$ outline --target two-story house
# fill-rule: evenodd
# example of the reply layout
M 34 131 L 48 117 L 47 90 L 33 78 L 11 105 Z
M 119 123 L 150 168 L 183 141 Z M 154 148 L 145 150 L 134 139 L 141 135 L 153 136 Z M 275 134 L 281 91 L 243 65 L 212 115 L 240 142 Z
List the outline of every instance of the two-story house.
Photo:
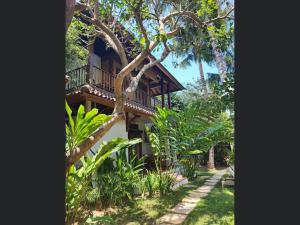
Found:
M 151 122 L 150 117 L 154 115 L 156 106 L 167 107 L 171 108 L 171 100 L 170 93 L 185 89 L 162 64 L 158 64 L 145 72 L 139 83 L 138 88 L 132 100 L 127 100 L 125 106 L 126 120 L 117 123 L 112 128 L 90 151 L 96 152 L 101 142 L 116 137 L 131 138 L 138 137 L 142 138 L 143 142 L 136 146 L 135 151 L 138 156 L 147 155 L 151 156 L 151 151 L 149 142 L 145 134 L 145 126 L 150 126 Z M 97 37 L 94 42 L 90 47 L 91 53 L 88 65 L 76 69 L 68 72 L 69 81 L 66 85 L 66 98 L 71 108 L 76 112 L 80 104 L 85 105 L 87 111 L 95 107 L 102 113 L 111 114 L 113 110 L 115 100 L 114 93 L 114 82 L 116 75 L 121 69 L 121 64 L 118 55 L 114 52 L 112 48 L 106 48 L 106 44 L 102 39 Z M 123 88 L 126 89 L 130 81 L 125 80 Z M 157 100 L 157 96 L 161 96 L 161 101 Z M 84 85 L 88 85 L 88 88 L 82 88 Z M 138 73 L 138 68 L 134 72 Z M 144 63 L 147 63 L 148 58 Z

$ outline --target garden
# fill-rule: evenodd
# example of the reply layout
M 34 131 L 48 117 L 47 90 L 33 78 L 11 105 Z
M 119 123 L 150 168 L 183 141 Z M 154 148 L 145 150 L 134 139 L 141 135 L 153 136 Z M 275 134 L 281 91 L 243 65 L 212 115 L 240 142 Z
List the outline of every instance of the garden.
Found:
M 96 107 L 89 109 L 82 104 L 74 110 L 66 100 L 65 104 L 66 116 L 66 140 L 65 149 L 66 161 L 65 200 L 65 225 L 110 224 L 131 225 L 148 224 L 160 224 L 159 219 L 166 214 L 196 189 L 209 183 L 209 179 L 234 166 L 234 48 L 232 15 L 233 9 L 231 1 L 137 1 L 125 0 L 109 1 L 77 1 L 72 7 L 66 3 L 72 10 L 66 11 L 66 18 L 70 17 L 66 25 L 66 69 L 82 66 L 87 60 L 90 54 L 82 43 L 94 36 L 100 36 L 108 42 L 107 46 L 119 53 L 122 68 L 116 75 L 114 92 L 115 100 L 112 114 L 104 113 Z M 185 84 L 186 90 L 171 95 L 171 108 L 157 106 L 151 120 L 151 125 L 144 128 L 151 147 L 154 162 L 153 166 L 147 166 L 148 155 L 139 156 L 131 149 L 142 142 L 142 138 L 128 138 L 116 137 L 106 141 L 102 141 L 95 152 L 89 150 L 119 121 L 125 120 L 125 99 L 131 99 L 145 70 L 163 61 L 171 52 L 177 60 L 174 65 L 183 69 L 194 63 L 199 64 L 199 80 Z M 196 204 L 194 209 L 186 216 L 183 224 L 234 224 L 233 208 L 234 202 L 234 188 L 222 185 L 224 180 L 230 178 L 231 174 L 222 175 L 211 191 Z M 123 42 L 124 27 L 135 35 L 135 48 L 128 50 Z M 218 68 L 218 74 L 208 74 L 205 81 L 202 65 L 203 61 Z M 151 52 L 161 52 L 161 56 L 145 65 L 141 64 Z M 129 87 L 125 90 L 121 88 L 126 76 L 130 78 Z M 140 71 L 133 77 L 131 73 L 138 67 Z M 123 28 L 117 27 L 117 20 L 123 24 Z

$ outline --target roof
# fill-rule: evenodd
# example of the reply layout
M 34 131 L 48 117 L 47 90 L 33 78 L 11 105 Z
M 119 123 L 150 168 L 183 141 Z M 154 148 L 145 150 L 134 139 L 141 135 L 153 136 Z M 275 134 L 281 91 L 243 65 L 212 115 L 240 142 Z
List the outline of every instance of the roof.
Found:
M 155 67 L 156 67 L 161 71 L 162 71 L 167 78 L 168 80 L 172 81 L 171 85 L 170 86 L 169 93 L 174 92 L 182 90 L 186 89 L 185 88 L 164 66 L 159 62 L 160 63 L 157 63 Z M 156 58 L 152 55 L 151 55 L 147 58 L 152 58 L 152 60 L 156 60 Z M 159 87 L 159 92 L 155 94 L 158 95 L 162 93 L 160 93 L 160 89 Z

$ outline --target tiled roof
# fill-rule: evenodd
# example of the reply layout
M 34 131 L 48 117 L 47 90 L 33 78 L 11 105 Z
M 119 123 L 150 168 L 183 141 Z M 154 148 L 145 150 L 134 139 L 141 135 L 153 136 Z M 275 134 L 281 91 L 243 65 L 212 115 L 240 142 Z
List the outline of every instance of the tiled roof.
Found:
M 97 96 L 98 96 L 107 100 L 114 102 L 116 101 L 115 94 L 102 89 L 98 87 L 91 84 L 87 84 L 78 89 L 73 91 L 67 94 L 68 95 L 72 95 L 76 94 L 85 93 L 91 94 Z M 135 110 L 147 115 L 152 116 L 154 115 L 155 111 L 155 109 L 151 107 L 147 107 L 137 102 L 130 100 L 126 100 L 125 106 L 125 110 Z

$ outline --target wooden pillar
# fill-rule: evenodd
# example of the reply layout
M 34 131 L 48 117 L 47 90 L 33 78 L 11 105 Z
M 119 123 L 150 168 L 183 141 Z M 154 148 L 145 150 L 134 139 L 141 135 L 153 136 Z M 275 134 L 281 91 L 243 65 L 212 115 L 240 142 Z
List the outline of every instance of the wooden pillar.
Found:
M 128 122 L 130 122 L 129 119 L 129 114 L 127 111 L 126 114 L 124 115 L 126 115 L 125 119 L 126 125 L 126 132 L 130 131 L 129 130 L 130 123 Z
M 150 89 L 150 84 L 151 80 L 149 78 L 148 82 L 147 93 L 147 105 L 150 106 L 151 106 L 151 102 Z
M 86 112 L 89 112 L 91 109 L 91 105 L 92 105 L 90 100 L 86 100 L 85 103 L 85 108 Z
M 168 82 L 167 86 L 167 90 L 168 100 L 168 108 L 171 109 L 171 102 L 170 89 L 170 85 Z
M 89 53 L 87 65 L 87 71 L 86 82 L 89 83 L 90 83 L 91 80 L 93 76 L 92 72 L 93 73 L 92 57 L 92 53 L 94 52 L 94 43 L 90 43 L 92 44 L 88 45 L 88 51 Z
M 161 89 L 161 97 L 162 103 L 161 107 L 163 108 L 165 106 L 164 99 L 164 85 L 163 81 L 164 83 L 162 76 L 160 81 Z

